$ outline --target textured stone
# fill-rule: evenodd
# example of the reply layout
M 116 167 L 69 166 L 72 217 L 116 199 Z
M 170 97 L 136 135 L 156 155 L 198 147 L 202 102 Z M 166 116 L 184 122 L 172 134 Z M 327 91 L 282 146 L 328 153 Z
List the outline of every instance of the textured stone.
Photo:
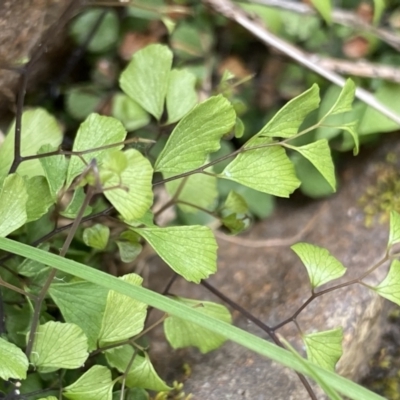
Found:
M 338 193 L 326 200 L 296 204 L 292 201 L 281 201 L 273 217 L 259 223 L 244 237 L 256 240 L 278 237 L 285 238 L 292 236 L 304 227 L 309 220 L 319 213 L 312 228 L 301 240 L 326 248 L 348 268 L 346 275 L 336 282 L 345 282 L 359 276 L 381 258 L 384 253 L 388 237 L 388 224 L 376 224 L 371 228 L 365 228 L 365 217 L 357 202 L 367 187 L 376 180 L 377 164 L 383 162 L 388 151 L 398 151 L 400 147 L 398 140 L 395 148 L 392 139 L 377 150 L 365 150 L 361 157 L 348 159 L 342 171 Z M 193 394 L 195 399 L 221 400 L 226 399 L 248 399 L 301 400 L 310 398 L 294 372 L 229 342 L 216 351 L 203 355 L 194 349 L 172 351 L 164 341 L 161 329 L 153 333 L 156 340 L 153 349 L 154 359 L 159 370 L 166 379 L 179 379 L 179 371 L 183 362 L 191 366 L 191 377 L 185 381 L 185 392 Z M 288 248 L 248 248 L 220 240 L 218 272 L 208 282 L 270 326 L 274 326 L 290 316 L 310 295 L 310 286 L 305 269 L 295 254 Z M 357 284 L 328 293 L 314 300 L 300 315 L 297 320 L 303 332 L 308 333 L 340 327 L 344 327 L 344 354 L 338 365 L 338 373 L 357 381 L 368 371 L 368 361 L 379 346 L 379 339 L 386 328 L 386 320 L 389 304 L 362 285 Z M 190 284 L 179 278 L 170 291 L 176 295 L 205 300 L 220 301 L 202 286 Z M 155 257 L 149 261 L 150 286 L 159 290 L 164 286 L 170 271 Z M 304 351 L 295 326 L 292 322 L 277 331 L 288 340 L 304 355 Z M 233 315 L 235 324 L 266 339 L 265 333 L 234 311 Z M 376 282 L 385 276 L 387 267 L 383 265 L 366 282 Z M 323 398 L 321 392 L 316 388 L 317 398 Z

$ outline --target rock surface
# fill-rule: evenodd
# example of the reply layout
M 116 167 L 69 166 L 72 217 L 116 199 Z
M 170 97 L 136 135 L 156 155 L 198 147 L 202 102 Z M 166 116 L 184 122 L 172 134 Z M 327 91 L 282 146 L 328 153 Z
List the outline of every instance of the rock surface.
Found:
M 272 218 L 257 224 L 245 237 L 256 241 L 273 237 L 287 238 L 297 233 L 312 218 L 318 213 L 312 228 L 301 240 L 326 248 L 348 268 L 346 275 L 336 282 L 344 282 L 359 276 L 383 256 L 388 238 L 388 224 L 376 224 L 371 228 L 365 228 L 365 215 L 357 204 L 367 187 L 376 180 L 377 165 L 384 160 L 388 151 L 400 151 L 400 142 L 394 148 L 392 139 L 377 150 L 365 150 L 362 156 L 348 160 L 341 174 L 340 187 L 337 194 L 326 200 L 296 206 L 291 202 L 281 202 Z M 229 342 L 216 351 L 203 355 L 194 349 L 172 351 L 165 342 L 161 329 L 154 333 L 153 357 L 160 373 L 168 380 L 177 379 L 183 363 L 189 363 L 192 375 L 185 381 L 185 392 L 193 394 L 195 399 L 221 400 L 225 399 L 280 400 L 300 400 L 310 398 L 294 372 Z M 310 287 L 305 268 L 295 254 L 288 248 L 248 248 L 219 240 L 219 272 L 208 281 L 215 287 L 270 326 L 274 326 L 292 315 L 310 295 Z M 389 304 L 362 285 L 357 284 L 325 294 L 313 301 L 300 315 L 297 320 L 303 332 L 308 333 L 340 327 L 344 327 L 344 354 L 338 365 L 338 373 L 357 381 L 368 371 L 368 361 L 378 348 L 381 335 L 386 329 Z M 221 302 L 202 286 L 187 283 L 180 279 L 172 286 L 171 293 L 184 297 Z M 150 287 L 162 290 L 170 273 L 160 260 L 154 258 L 149 262 L 150 278 Z M 277 331 L 304 353 L 295 325 L 290 323 Z M 234 310 L 234 324 L 267 339 L 265 334 Z M 383 265 L 366 281 L 376 282 L 385 276 L 387 268 Z M 316 388 L 317 398 L 323 398 L 321 392 Z
M 66 8 L 71 2 L 71 0 L 1 0 L 0 6 L 0 108 L 4 108 L 14 102 L 16 87 L 19 76 L 15 71 L 11 71 L 6 67 L 14 67 L 16 64 L 27 61 L 44 40 L 47 53 L 48 47 L 54 42 L 55 36 L 48 41 L 44 36 L 47 29 L 57 21 L 59 21 L 60 17 Z M 30 81 L 34 80 L 38 72 L 44 70 L 49 62 L 48 56 L 40 57 L 35 68 L 35 74 L 30 75 Z

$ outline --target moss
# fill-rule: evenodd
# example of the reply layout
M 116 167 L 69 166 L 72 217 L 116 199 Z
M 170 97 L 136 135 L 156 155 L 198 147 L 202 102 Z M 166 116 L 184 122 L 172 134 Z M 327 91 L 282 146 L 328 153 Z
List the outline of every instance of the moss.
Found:
M 375 183 L 367 188 L 365 192 L 359 199 L 359 205 L 362 207 L 365 214 L 365 222 L 366 226 L 371 226 L 376 219 L 381 223 L 388 222 L 390 211 L 394 210 L 400 213 L 400 172 L 397 163 L 397 156 L 393 153 L 388 153 L 385 162 L 376 165 L 376 174 Z

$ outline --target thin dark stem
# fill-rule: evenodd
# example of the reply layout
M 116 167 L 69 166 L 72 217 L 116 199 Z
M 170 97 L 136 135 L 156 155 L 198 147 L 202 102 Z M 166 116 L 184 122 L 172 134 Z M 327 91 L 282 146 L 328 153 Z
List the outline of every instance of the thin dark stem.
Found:
M 57 269 L 53 268 L 50 272 L 48 277 L 39 294 L 35 302 L 34 313 L 32 319 L 31 328 L 28 339 L 26 351 L 26 356 L 29 358 L 33 349 L 34 341 L 39 322 L 42 304 L 52 283 L 57 272 Z M 89 204 L 95 192 L 93 187 L 89 186 L 88 191 L 79 211 L 77 216 L 73 223 L 65 241 L 62 248 L 60 252 L 60 257 L 65 257 L 74 236 L 81 222 L 86 208 Z
M 226 296 L 206 281 L 202 280 L 200 284 L 212 293 L 225 302 L 231 307 L 236 310 L 259 327 L 268 334 L 275 343 L 277 345 L 283 348 L 285 348 L 281 341 L 272 328 L 265 324 L 238 304 Z M 318 400 L 313 390 L 304 375 L 299 373 L 296 370 L 295 372 L 299 378 L 309 395 L 312 400 Z

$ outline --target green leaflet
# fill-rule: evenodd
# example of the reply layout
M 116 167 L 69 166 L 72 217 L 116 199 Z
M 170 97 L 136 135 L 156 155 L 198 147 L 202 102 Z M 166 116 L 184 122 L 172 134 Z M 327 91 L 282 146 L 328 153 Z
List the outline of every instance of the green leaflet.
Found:
M 170 71 L 173 57 L 171 50 L 166 46 L 158 44 L 154 44 L 146 47 L 135 53 L 127 67 L 122 73 L 120 77 L 120 85 L 123 91 L 143 108 L 157 119 L 161 118 L 164 108 L 164 103 L 168 88 Z
M 186 70 L 173 70 L 170 72 L 169 79 L 168 90 L 166 96 L 166 104 L 168 115 L 168 119 L 167 123 L 170 124 L 178 121 L 190 111 L 197 103 L 197 94 L 195 89 L 196 77 L 191 73 Z
M 313 333 L 304 335 L 303 338 L 306 348 L 308 359 L 312 362 L 326 369 L 333 371 L 335 370 L 335 366 L 342 354 L 343 329 L 341 328 L 332 330 Z
M 232 180 L 259 191 L 281 197 L 288 197 L 295 189 L 299 187 L 300 183 L 296 176 L 293 164 L 289 160 L 284 150 L 279 146 L 274 146 L 245 151 L 239 154 L 224 170 L 218 177 Z
M 314 84 L 311 88 L 290 101 L 276 113 L 272 119 L 257 133 L 256 137 L 276 137 L 289 138 L 297 134 L 300 126 L 303 122 L 306 116 L 313 110 L 317 109 L 320 101 L 318 85 Z
M 126 378 L 126 383 L 127 387 L 136 387 L 159 391 L 168 391 L 172 389 L 159 377 L 151 363 L 147 353 L 145 353 L 145 357 L 138 355 L 136 355 Z M 124 345 L 105 352 L 108 363 L 122 373 L 125 373 L 129 362 L 130 362 L 133 355 L 133 348 L 128 345 Z
M 78 325 L 84 332 L 88 339 L 88 350 L 93 350 L 97 348 L 97 341 L 100 331 L 102 318 L 106 305 L 108 290 L 102 287 L 89 282 L 81 281 L 83 282 L 59 283 L 54 283 L 50 286 L 49 293 L 53 300 L 60 310 L 65 321 Z
M 133 299 L 114 291 L 110 291 L 108 294 L 98 339 L 100 346 L 124 340 L 134 336 L 142 331 L 147 312 L 147 305 L 143 303 Z M 134 285 L 141 285 L 143 280 L 139 275 L 133 274 L 122 276 L 120 279 Z
M 134 149 L 130 149 L 124 152 L 114 152 L 109 155 L 109 158 L 114 157 L 118 159 L 124 159 L 126 162 L 126 168 L 119 174 L 114 172 L 108 176 L 106 181 L 104 195 L 112 204 L 126 221 L 134 221 L 144 216 L 151 206 L 153 201 L 153 193 L 152 186 L 153 170 L 149 161 L 138 151 Z M 113 188 L 108 190 L 106 188 Z
M 21 142 L 21 156 L 36 155 L 40 148 L 44 145 L 49 145 L 55 147 L 61 146 L 62 138 L 62 132 L 60 126 L 54 117 L 49 114 L 45 109 L 37 108 L 38 109 L 28 110 L 23 113 L 22 119 Z M 14 151 L 15 125 L 15 121 L 10 128 L 3 143 L 0 147 L 0 179 L 6 176 L 12 164 Z M 39 159 L 24 161 L 18 168 L 18 173 L 22 176 L 26 175 L 30 177 L 37 175 L 43 175 L 43 170 Z
M 400 214 L 393 210 L 392 209 L 390 216 L 390 228 L 388 244 L 388 248 L 397 243 L 400 242 Z
M 72 384 L 64 388 L 63 395 L 67 398 L 73 400 L 112 400 L 112 391 L 115 381 L 112 380 L 111 372 L 106 366 L 95 365 L 87 371 L 76 381 Z
M 12 379 L 26 379 L 26 375 L 29 365 L 28 359 L 21 349 L 14 344 L 9 342 L 4 339 L 0 337 L 0 360 L 3 360 L 0 364 L 0 378 L 5 381 Z
M 26 185 L 23 178 L 17 174 L 11 174 L 4 179 L 0 193 L 0 237 L 4 237 L 23 225 L 25 224 L 28 218 L 26 208 L 28 200 L 28 195 Z
M 87 246 L 100 250 L 104 250 L 106 248 L 110 234 L 110 230 L 109 227 L 101 224 L 95 224 L 92 226 L 84 229 L 83 234 L 83 240 Z
M 233 108 L 229 101 L 221 95 L 212 97 L 196 106 L 184 117 L 179 122 L 171 134 L 165 146 L 158 157 L 155 166 L 155 171 L 171 174 L 177 174 L 195 169 L 203 165 L 206 161 L 209 154 L 217 151 L 220 147 L 220 141 L 223 135 L 231 130 L 234 125 L 236 120 L 236 116 Z
M 84 151 L 124 141 L 126 136 L 126 132 L 124 127 L 121 122 L 111 117 L 103 116 L 94 113 L 89 115 L 85 121 L 81 124 L 74 141 L 73 151 Z M 77 156 L 72 156 L 69 163 L 67 175 L 67 187 L 71 184 L 73 179 L 83 172 L 91 160 L 95 159 L 99 165 L 107 153 L 123 148 L 122 144 L 111 148 L 102 149 L 81 155 L 82 159 Z M 85 160 L 86 164 L 81 160 Z
M 393 260 L 390 266 L 389 272 L 383 281 L 378 285 L 374 287 L 369 287 L 375 291 L 381 296 L 399 305 L 400 305 L 400 261 L 396 260 Z
M 334 169 L 334 165 L 332 160 L 331 153 L 328 143 L 327 139 L 322 139 L 303 146 L 298 146 L 298 147 L 285 144 L 285 146 L 298 152 L 304 157 L 310 161 L 326 180 L 334 191 L 336 190 L 336 181 Z
M 217 268 L 216 262 L 217 256 L 217 244 L 214 235 L 209 227 L 197 226 L 184 226 L 168 227 L 162 228 L 158 227 L 138 228 L 132 230 L 144 238 L 164 261 L 177 273 L 189 281 L 199 283 L 201 279 L 206 279 L 211 274 L 215 273 Z
M 223 336 L 214 333 L 197 325 L 173 316 L 169 316 L 164 322 L 164 330 L 167 340 L 174 349 L 190 346 L 196 346 L 203 354 L 213 350 L 221 346 L 226 340 Z M 195 308 L 200 312 L 228 323 L 232 323 L 232 319 L 228 309 L 222 305 L 206 301 L 202 301 L 176 297 L 173 299 L 188 306 Z
M 166 183 L 166 187 L 170 195 L 173 197 L 180 188 L 180 191 L 178 197 L 177 195 L 178 205 L 184 212 L 194 213 L 198 211 L 197 207 L 193 207 L 178 202 L 180 201 L 187 202 L 204 209 L 212 210 L 215 206 L 218 198 L 217 181 L 216 177 L 203 174 L 195 174 L 188 177 L 174 180 Z M 166 178 L 170 176 L 165 175 Z
M 71 323 L 65 323 L 49 321 L 43 325 L 39 326 L 35 334 L 34 344 L 30 358 L 31 363 L 42 372 L 51 372 L 61 368 L 70 369 L 74 369 L 79 367 L 84 363 L 88 356 L 88 348 L 87 339 L 84 333 L 79 326 Z
M 290 248 L 299 256 L 307 270 L 312 288 L 313 289 L 324 284 L 340 277 L 346 272 L 346 268 L 334 257 L 326 249 L 306 243 L 297 243 Z

